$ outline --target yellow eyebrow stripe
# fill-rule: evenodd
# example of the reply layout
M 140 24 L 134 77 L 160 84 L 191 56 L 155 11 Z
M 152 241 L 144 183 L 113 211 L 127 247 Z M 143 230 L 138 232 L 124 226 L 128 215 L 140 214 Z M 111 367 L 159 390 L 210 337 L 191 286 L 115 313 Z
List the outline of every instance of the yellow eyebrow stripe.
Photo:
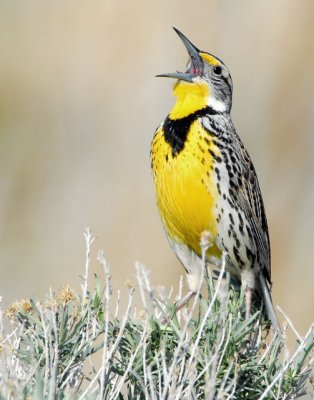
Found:
M 220 65 L 220 62 L 213 56 L 207 53 L 200 52 L 200 54 L 199 52 L 200 56 L 204 59 L 203 60 L 212 65 Z

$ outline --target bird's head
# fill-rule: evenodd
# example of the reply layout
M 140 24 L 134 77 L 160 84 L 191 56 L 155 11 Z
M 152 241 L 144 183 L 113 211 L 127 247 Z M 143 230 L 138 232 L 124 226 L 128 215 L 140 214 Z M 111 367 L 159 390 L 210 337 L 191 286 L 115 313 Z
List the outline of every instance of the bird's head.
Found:
M 174 93 L 177 98 L 177 103 L 169 115 L 174 119 L 184 117 L 204 107 L 209 106 L 218 112 L 229 112 L 232 104 L 232 80 L 229 71 L 223 62 L 218 58 L 206 52 L 201 51 L 194 45 L 178 30 L 174 28 L 187 50 L 190 58 L 188 64 L 186 72 L 180 72 L 168 73 L 157 75 L 159 77 L 165 77 L 174 78 L 178 80 L 174 87 Z

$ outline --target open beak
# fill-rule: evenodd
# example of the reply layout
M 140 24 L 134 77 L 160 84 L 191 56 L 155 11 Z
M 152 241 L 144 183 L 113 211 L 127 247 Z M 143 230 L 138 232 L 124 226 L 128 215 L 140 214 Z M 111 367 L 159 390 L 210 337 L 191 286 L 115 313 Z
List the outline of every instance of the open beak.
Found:
M 193 82 L 193 78 L 202 74 L 203 68 L 203 61 L 199 54 L 199 49 L 195 46 L 177 29 L 173 28 L 180 38 L 187 50 L 190 57 L 190 62 L 188 70 L 184 73 L 179 72 L 160 74 L 156 77 L 167 77 L 185 81 L 189 82 Z

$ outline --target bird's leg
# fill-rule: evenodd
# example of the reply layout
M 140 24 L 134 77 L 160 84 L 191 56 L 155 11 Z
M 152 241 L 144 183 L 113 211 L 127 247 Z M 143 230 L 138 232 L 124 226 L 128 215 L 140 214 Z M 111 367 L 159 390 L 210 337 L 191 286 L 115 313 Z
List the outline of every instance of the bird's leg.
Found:
M 181 300 L 177 302 L 176 309 L 176 311 L 178 311 L 184 307 L 200 290 L 200 286 L 202 282 L 203 279 L 201 270 L 202 266 L 203 265 L 196 265 L 199 266 L 192 271 L 187 272 L 187 282 L 189 290 L 189 291 L 186 296 L 184 296 Z
M 246 299 L 246 320 L 248 320 L 250 318 L 251 312 L 252 298 L 254 290 L 253 288 L 248 287 L 245 289 Z
M 177 302 L 176 307 L 176 311 L 178 311 L 182 309 L 191 299 L 192 298 L 194 297 L 196 293 L 192 291 L 191 291 L 179 301 Z
M 254 331 L 256 332 L 249 332 L 246 339 L 241 347 L 240 354 L 245 355 L 250 351 L 250 349 L 254 348 L 257 340 L 258 334 L 258 330 Z M 253 288 L 249 286 L 248 285 L 245 289 L 246 306 L 246 310 L 245 317 L 246 321 L 250 318 L 251 314 L 252 297 L 254 292 Z

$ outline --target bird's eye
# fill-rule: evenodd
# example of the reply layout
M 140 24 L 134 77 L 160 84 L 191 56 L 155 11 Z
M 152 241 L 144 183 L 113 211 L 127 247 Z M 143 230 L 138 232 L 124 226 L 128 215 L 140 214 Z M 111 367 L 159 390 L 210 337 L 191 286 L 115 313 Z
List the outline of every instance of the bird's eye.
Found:
M 214 74 L 218 76 L 222 74 L 222 67 L 217 65 L 215 66 L 214 66 L 213 70 Z

